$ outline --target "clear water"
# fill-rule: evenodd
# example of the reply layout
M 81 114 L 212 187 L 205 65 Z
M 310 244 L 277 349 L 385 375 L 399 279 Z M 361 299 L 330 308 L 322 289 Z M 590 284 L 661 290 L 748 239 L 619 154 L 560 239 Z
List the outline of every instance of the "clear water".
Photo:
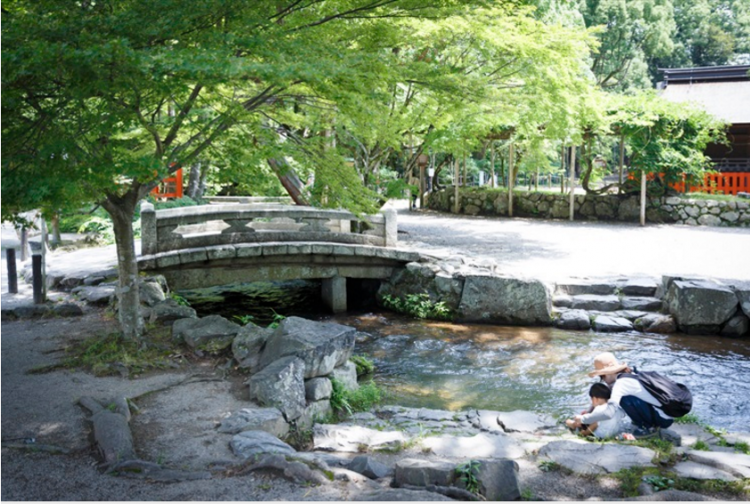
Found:
M 655 370 L 687 385 L 693 393 L 694 401 L 693 413 L 712 426 L 733 431 L 750 431 L 750 341 L 709 336 L 659 335 L 632 333 L 600 333 L 542 328 L 531 328 L 416 321 L 389 314 L 368 314 L 356 316 L 340 316 L 327 319 L 355 327 L 373 336 L 357 343 L 355 353 L 369 356 L 376 364 L 375 381 L 389 393 L 389 401 L 407 406 L 457 410 L 472 408 L 508 411 L 519 409 L 548 413 L 557 416 L 567 416 L 588 406 L 588 388 L 595 380 L 586 376 L 597 353 L 610 350 L 621 360 L 642 370 Z

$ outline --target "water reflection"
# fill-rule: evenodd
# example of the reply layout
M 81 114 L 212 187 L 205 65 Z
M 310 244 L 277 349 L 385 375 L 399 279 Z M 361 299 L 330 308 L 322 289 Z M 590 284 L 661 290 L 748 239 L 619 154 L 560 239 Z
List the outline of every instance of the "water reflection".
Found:
M 694 414 L 714 426 L 736 431 L 748 431 L 747 420 L 750 415 L 750 341 L 704 336 L 635 334 L 610 334 L 559 330 L 550 328 L 526 328 L 416 321 L 392 315 L 369 314 L 354 316 L 341 316 L 331 319 L 376 336 L 357 344 L 356 353 L 368 355 L 377 365 L 375 380 L 391 394 L 391 401 L 404 405 L 456 410 L 470 407 L 482 409 L 507 410 L 523 409 L 563 416 L 588 406 L 587 390 L 593 380 L 585 376 L 592 366 L 593 356 L 602 351 L 612 351 L 619 359 L 644 370 L 656 370 L 688 385 L 694 396 Z

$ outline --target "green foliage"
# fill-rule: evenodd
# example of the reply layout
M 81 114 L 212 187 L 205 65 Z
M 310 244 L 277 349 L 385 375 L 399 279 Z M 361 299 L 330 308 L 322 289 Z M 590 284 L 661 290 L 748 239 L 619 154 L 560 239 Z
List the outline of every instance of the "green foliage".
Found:
M 443 301 L 435 302 L 431 301 L 428 293 L 420 294 L 407 294 L 403 299 L 386 294 L 382 296 L 381 301 L 384 307 L 419 319 L 452 320 L 454 316 L 451 309 Z
M 697 440 L 692 446 L 693 449 L 703 451 L 710 451 L 710 446 L 705 441 L 701 440 Z
M 701 422 L 698 416 L 693 413 L 689 413 L 681 417 L 674 418 L 674 422 L 678 424 L 700 424 Z
M 77 231 L 78 233 L 91 235 L 93 241 L 101 245 L 106 245 L 113 244 L 115 241 L 114 233 L 111 219 L 99 217 L 91 217 L 79 226 Z
M 243 326 L 253 322 L 255 318 L 254 316 L 250 315 L 235 315 L 234 317 L 239 323 L 243 325 Z
M 375 366 L 373 362 L 365 356 L 359 355 L 354 355 L 349 358 L 355 364 L 357 371 L 357 376 L 372 374 L 375 370 Z
M 550 460 L 543 460 L 538 464 L 541 471 L 546 472 L 558 471 L 562 467 L 557 462 Z
M 643 481 L 647 483 L 653 487 L 655 491 L 661 491 L 670 489 L 674 488 L 675 481 L 671 478 L 665 476 L 657 475 L 652 475 L 643 477 Z
M 350 416 L 357 412 L 369 411 L 374 406 L 381 402 L 383 394 L 379 387 L 372 381 L 360 385 L 358 389 L 354 390 L 347 390 L 339 380 L 331 379 L 333 389 L 330 401 L 331 406 L 337 415 Z
M 277 313 L 272 309 L 273 313 L 273 317 L 271 323 L 266 327 L 273 329 L 277 328 L 280 324 L 286 317 L 286 316 Z
M 745 442 L 736 442 L 734 446 L 735 451 L 738 452 L 748 455 L 750 455 L 750 444 L 749 444 Z
M 151 370 L 170 368 L 175 361 L 175 355 L 178 362 L 182 359 L 174 349 L 169 331 L 163 331 L 150 334 L 150 345 L 141 345 L 134 341 L 124 339 L 120 334 L 113 334 L 91 337 L 76 343 L 66 349 L 66 355 L 60 364 L 37 371 L 49 371 L 56 368 L 76 369 L 80 368 L 89 371 L 98 376 L 115 375 L 125 372 L 129 374 L 137 374 Z
M 189 307 L 190 303 L 187 299 L 180 295 L 174 292 L 170 292 L 169 297 L 170 295 L 170 299 L 174 300 L 178 305 L 183 306 Z
M 456 474 L 458 475 L 468 491 L 477 495 L 479 494 L 480 484 L 478 477 L 480 462 L 473 459 L 457 466 L 455 470 Z

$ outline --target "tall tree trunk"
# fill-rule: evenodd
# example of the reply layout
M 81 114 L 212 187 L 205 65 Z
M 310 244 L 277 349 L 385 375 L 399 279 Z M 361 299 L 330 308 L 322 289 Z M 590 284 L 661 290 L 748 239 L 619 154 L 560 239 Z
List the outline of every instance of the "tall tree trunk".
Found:
M 198 162 L 191 164 L 187 192 L 187 196 L 195 200 L 200 200 L 203 196 L 203 188 L 202 184 L 203 176 L 202 164 Z
M 490 176 L 491 182 L 491 188 L 495 188 L 497 185 L 495 179 L 495 165 L 496 155 L 495 142 L 491 140 L 491 160 L 490 164 L 491 168 L 491 172 Z
M 134 240 L 133 225 L 132 226 L 136 206 L 138 202 L 137 191 L 132 189 L 123 196 L 109 195 L 101 204 L 112 218 L 117 251 L 119 279 L 117 293 L 119 304 L 118 315 L 123 335 L 126 339 L 139 340 L 143 334 L 144 328 L 143 320 L 140 316 L 139 279 Z
M 279 179 L 282 185 L 296 205 L 309 206 L 309 203 L 302 194 L 303 185 L 296 173 L 283 159 L 277 159 L 269 158 L 267 162 Z

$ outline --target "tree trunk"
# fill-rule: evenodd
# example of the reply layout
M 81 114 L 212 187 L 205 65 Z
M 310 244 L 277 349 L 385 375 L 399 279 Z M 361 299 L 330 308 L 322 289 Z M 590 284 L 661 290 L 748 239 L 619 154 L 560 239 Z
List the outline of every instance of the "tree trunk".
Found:
M 283 159 L 267 159 L 267 162 L 279 179 L 282 185 L 295 203 L 296 205 L 309 206 L 309 203 L 302 194 L 302 190 L 303 186 L 301 181 L 294 170 Z
M 515 180 L 514 165 L 514 159 L 515 155 L 514 150 L 514 144 L 510 142 L 509 151 L 508 176 L 508 216 L 513 218 L 513 189 Z
M 52 236 L 51 243 L 56 246 L 60 245 L 62 241 L 61 236 L 59 224 L 59 219 L 60 217 L 58 213 L 55 213 L 53 216 L 51 221 L 52 225 Z
M 618 193 L 622 193 L 623 177 L 624 155 L 624 135 L 621 135 L 619 145 L 619 175 L 618 180 L 619 182 Z
M 570 221 L 574 221 L 575 199 L 575 166 L 576 150 L 576 146 L 573 146 L 571 151 L 570 168 L 570 174 L 569 187 L 570 191 L 569 202 L 569 217 Z
M 143 321 L 140 315 L 139 281 L 132 222 L 135 214 L 135 208 L 138 203 L 137 190 L 132 189 L 122 197 L 110 195 L 101 204 L 112 218 L 117 251 L 119 279 L 117 293 L 119 304 L 118 315 L 123 335 L 126 339 L 137 340 L 142 336 L 144 329 Z
M 491 143 L 491 176 L 490 174 L 491 180 L 491 188 L 495 188 L 497 185 L 495 179 L 495 164 L 496 154 L 495 143 L 493 140 Z
M 202 175 L 202 166 L 200 162 L 191 164 L 187 192 L 187 196 L 194 200 L 199 200 L 203 198 Z

